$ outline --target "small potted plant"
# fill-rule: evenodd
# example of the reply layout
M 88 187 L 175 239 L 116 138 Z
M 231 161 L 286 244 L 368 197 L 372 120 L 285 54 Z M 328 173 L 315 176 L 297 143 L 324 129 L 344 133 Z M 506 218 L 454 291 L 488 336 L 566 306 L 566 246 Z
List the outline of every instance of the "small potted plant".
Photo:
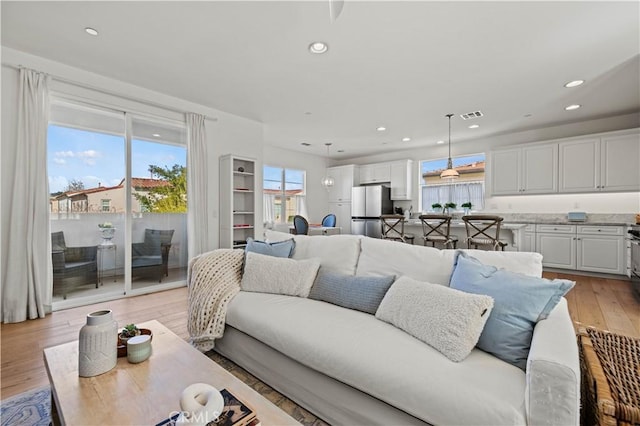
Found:
M 467 215 L 468 215 L 472 207 L 472 203 L 470 202 L 466 202 L 462 204 L 461 207 L 464 208 L 464 214 Z
M 133 324 L 127 324 L 118 335 L 119 340 L 124 344 L 131 338 L 141 334 L 140 330 L 136 325 L 132 323 Z
M 458 204 L 451 202 L 447 202 L 449 203 L 446 203 L 444 207 L 445 207 L 445 211 L 448 213 L 452 213 L 452 211 L 456 209 L 457 205 Z
M 442 211 L 443 207 L 440 203 L 435 203 L 431 206 L 434 211 Z
M 98 224 L 103 240 L 102 244 L 105 245 L 109 245 L 114 244 L 110 241 L 114 238 L 116 228 L 115 228 L 111 222 L 106 222 Z

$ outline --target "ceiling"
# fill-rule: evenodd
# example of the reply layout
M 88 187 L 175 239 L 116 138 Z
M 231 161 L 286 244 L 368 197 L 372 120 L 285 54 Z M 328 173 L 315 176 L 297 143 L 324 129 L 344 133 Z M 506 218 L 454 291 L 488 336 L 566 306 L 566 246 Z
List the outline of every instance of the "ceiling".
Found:
M 341 16 L 331 24 L 327 1 L 135 2 L 21 2 L 1 1 L 2 45 L 262 122 L 266 144 L 326 156 L 325 142 L 332 142 L 332 158 L 343 158 L 407 148 L 429 146 L 448 136 L 446 113 L 452 113 L 452 143 L 542 127 L 640 111 L 640 2 L 513 2 L 345 1 Z M 311 55 L 307 45 L 318 40 L 329 43 L 329 51 L 323 55 Z M 460 114 L 480 110 L 485 116 L 463 122 Z M 570 89 L 562 87 L 567 81 L 585 79 L 584 85 Z M 97 38 L 84 33 L 85 26 L 99 30 Z M 582 108 L 566 112 L 564 106 L 581 103 Z M 388 129 L 382 133 L 375 130 L 380 125 Z M 469 124 L 479 124 L 479 129 L 468 129 Z

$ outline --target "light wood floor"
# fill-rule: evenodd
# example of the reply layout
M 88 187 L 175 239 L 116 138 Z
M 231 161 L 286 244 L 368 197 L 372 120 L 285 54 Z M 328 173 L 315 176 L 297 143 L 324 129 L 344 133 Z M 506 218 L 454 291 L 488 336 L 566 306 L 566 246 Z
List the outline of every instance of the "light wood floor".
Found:
M 187 339 L 187 288 L 181 288 L 157 293 L 55 312 L 43 319 L 14 324 L 1 324 L 1 364 L 0 368 L 1 388 L 0 398 L 4 399 L 13 395 L 48 384 L 42 353 L 44 348 L 68 342 L 76 339 L 88 313 L 105 308 L 111 309 L 119 325 L 157 319 L 174 332 L 183 338 Z M 572 319 L 584 326 L 590 325 L 640 339 L 640 304 L 632 295 L 629 281 L 598 278 L 548 272 L 543 275 L 548 278 L 564 278 L 577 281 L 576 287 L 567 295 Z

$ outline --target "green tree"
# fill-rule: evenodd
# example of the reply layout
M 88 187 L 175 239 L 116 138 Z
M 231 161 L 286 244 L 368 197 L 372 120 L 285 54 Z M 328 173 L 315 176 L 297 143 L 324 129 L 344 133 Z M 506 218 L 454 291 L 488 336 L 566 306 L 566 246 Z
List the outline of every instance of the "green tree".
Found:
M 150 189 L 146 195 L 134 193 L 134 197 L 139 201 L 144 211 L 156 213 L 183 213 L 187 212 L 187 196 L 186 173 L 186 167 L 176 164 L 172 167 L 162 167 L 154 165 L 150 165 L 148 169 L 152 176 L 166 182 L 166 184 L 157 186 Z

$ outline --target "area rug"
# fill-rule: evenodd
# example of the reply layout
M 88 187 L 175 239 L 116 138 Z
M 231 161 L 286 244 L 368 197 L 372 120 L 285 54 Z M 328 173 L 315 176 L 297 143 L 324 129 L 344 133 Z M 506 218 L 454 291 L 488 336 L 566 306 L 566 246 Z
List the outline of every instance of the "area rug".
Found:
M 40 388 L 25 392 L 4 400 L 0 401 L 0 426 L 48 426 L 51 421 L 51 407 L 50 386 L 45 386 Z

